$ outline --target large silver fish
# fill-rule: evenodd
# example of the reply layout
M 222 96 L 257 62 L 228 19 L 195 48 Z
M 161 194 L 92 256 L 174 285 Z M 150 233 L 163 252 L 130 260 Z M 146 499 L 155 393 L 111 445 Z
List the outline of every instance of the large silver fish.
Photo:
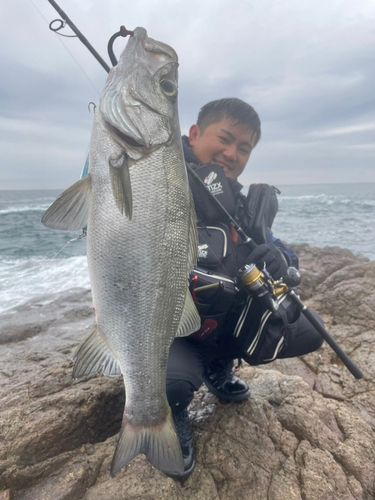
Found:
M 49 228 L 77 230 L 88 224 L 87 239 L 87 254 L 96 319 L 93 329 L 76 351 L 73 377 L 77 378 L 100 371 L 107 375 L 124 375 L 126 402 L 121 431 L 112 464 L 112 474 L 140 453 L 144 453 L 152 464 L 167 474 L 182 474 L 183 460 L 166 395 L 166 370 L 169 347 L 175 337 L 188 335 L 200 328 L 200 319 L 188 289 L 188 275 L 196 260 L 197 246 L 196 223 L 182 151 L 177 104 L 177 55 L 171 47 L 148 37 L 145 29 L 137 27 L 120 58 L 118 65 L 111 70 L 95 114 L 89 157 L 89 174 L 63 193 L 45 213 L 41 222 Z

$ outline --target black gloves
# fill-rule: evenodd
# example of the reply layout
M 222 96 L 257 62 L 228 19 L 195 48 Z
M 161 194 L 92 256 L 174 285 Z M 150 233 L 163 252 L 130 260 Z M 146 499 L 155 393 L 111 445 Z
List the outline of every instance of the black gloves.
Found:
M 257 264 L 261 271 L 265 263 L 267 270 L 274 279 L 279 279 L 287 274 L 288 265 L 286 260 L 284 256 L 280 250 L 272 243 L 268 243 L 256 246 L 258 247 L 252 251 L 247 258 L 247 263 Z

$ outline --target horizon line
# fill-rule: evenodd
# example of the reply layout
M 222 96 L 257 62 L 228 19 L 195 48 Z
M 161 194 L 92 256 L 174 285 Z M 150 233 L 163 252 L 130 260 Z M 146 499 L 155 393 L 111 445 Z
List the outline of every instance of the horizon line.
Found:
M 366 185 L 371 184 L 375 184 L 375 181 L 364 181 L 360 182 L 343 182 L 337 183 L 339 182 L 314 183 L 280 184 L 278 182 L 276 187 L 281 186 L 306 186 L 341 185 L 351 185 L 364 184 Z M 58 191 L 62 191 L 66 190 L 70 186 L 63 188 L 39 188 L 29 189 L 25 188 L 19 189 L 0 189 L 0 192 L 13 191 L 49 191 L 53 190 Z M 248 187 L 252 184 L 259 184 L 262 182 L 255 182 L 257 183 L 245 184 L 244 183 L 243 187 Z M 273 185 L 272 183 L 268 185 Z

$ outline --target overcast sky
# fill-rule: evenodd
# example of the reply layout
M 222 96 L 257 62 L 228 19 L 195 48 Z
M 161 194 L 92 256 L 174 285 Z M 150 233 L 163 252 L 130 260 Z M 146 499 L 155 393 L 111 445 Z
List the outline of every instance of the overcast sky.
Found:
M 195 120 L 199 108 L 210 100 L 226 97 L 239 97 L 254 106 L 262 120 L 262 136 L 240 181 L 246 185 L 252 182 L 266 182 L 274 185 L 347 182 L 375 182 L 375 0 L 190 0 L 185 2 L 180 0 L 58 0 L 59 5 L 109 64 L 106 48 L 109 37 L 123 25 L 131 29 L 142 25 L 151 37 L 171 45 L 179 54 L 179 111 L 182 132 L 186 133 Z M 93 115 L 88 110 L 89 101 L 97 102 L 107 74 L 77 38 L 61 38 L 48 29 L 48 23 L 59 16 L 47 0 L 2 0 L 0 8 L 0 64 L 1 80 L 0 103 L 0 189 L 66 188 L 78 179 L 88 150 Z M 115 43 L 115 51 L 119 55 L 127 40 L 120 38 Z M 72 34 L 68 27 L 63 33 Z

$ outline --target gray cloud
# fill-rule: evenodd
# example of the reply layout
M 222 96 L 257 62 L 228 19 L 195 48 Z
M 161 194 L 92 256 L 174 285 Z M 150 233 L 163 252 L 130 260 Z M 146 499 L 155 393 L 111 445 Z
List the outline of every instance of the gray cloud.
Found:
M 130 30 L 139 24 L 146 27 L 150 36 L 172 45 L 179 54 L 180 66 L 179 112 L 182 132 L 187 132 L 201 106 L 210 100 L 231 96 L 239 97 L 254 105 L 262 120 L 262 137 L 242 178 L 243 183 L 258 181 L 282 184 L 290 183 L 375 181 L 374 158 L 375 95 L 373 91 L 375 44 L 375 7 L 372 0 L 353 1 L 295 0 L 254 2 L 236 0 L 229 3 L 224 0 L 182 3 L 175 0 L 141 0 L 127 7 L 113 0 L 104 3 L 91 0 L 60 0 L 60 5 L 107 61 L 106 46 L 109 37 L 124 23 Z M 77 39 L 62 39 L 77 62 L 50 30 L 46 21 L 29 1 L 21 5 L 9 2 L 1 7 L 0 53 L 2 72 L 0 95 L 0 188 L 66 187 L 77 179 L 88 148 L 92 117 L 86 108 L 89 101 L 98 101 L 98 92 L 104 85 L 106 73 Z M 59 17 L 46 0 L 32 0 L 48 21 Z M 118 54 L 125 41 L 116 41 L 115 49 Z

